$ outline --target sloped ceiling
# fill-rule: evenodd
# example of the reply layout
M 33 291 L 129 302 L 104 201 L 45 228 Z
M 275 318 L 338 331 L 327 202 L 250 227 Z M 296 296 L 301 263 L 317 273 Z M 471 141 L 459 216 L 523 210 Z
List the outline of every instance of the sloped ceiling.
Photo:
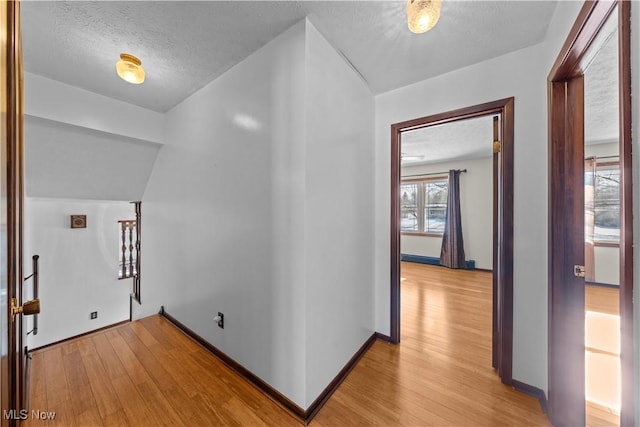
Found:
M 140 1 L 69 1 L 22 1 L 22 16 L 25 71 L 40 75 L 160 112 L 165 112 L 211 81 L 301 19 L 307 16 L 337 50 L 343 53 L 368 83 L 373 93 L 384 92 L 537 43 L 543 40 L 549 22 L 556 6 L 556 1 L 443 1 L 440 22 L 427 34 L 417 35 L 408 32 L 406 21 L 406 0 L 384 1 Z M 123 51 L 140 57 L 147 72 L 147 82 L 135 87 L 122 81 L 115 74 L 115 63 Z

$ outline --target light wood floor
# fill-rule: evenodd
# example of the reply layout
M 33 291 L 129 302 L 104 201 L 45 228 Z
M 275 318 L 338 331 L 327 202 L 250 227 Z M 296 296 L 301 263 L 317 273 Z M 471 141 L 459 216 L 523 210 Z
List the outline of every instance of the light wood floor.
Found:
M 288 426 L 302 424 L 227 367 L 203 348 L 188 338 L 159 316 L 153 316 L 35 352 L 31 364 L 30 409 L 56 412 L 55 422 L 30 420 L 25 425 L 94 426 L 262 426 Z
M 398 426 L 443 426 L 550 425 L 537 400 L 502 384 L 491 367 L 491 277 L 488 273 L 451 270 L 409 263 L 402 263 L 402 342 L 397 346 L 381 342 L 374 344 L 311 423 L 315 426 L 371 425 Z M 57 412 L 55 423 L 29 420 L 28 425 L 95 426 L 110 425 L 172 426 L 245 425 L 300 425 L 295 419 L 227 368 L 214 357 L 158 316 L 154 316 L 35 352 L 31 366 L 30 408 Z
M 586 427 L 620 426 L 620 417 L 618 413 L 600 402 L 609 402 L 616 401 L 619 405 L 619 397 L 614 397 L 620 392 L 620 370 L 619 343 L 620 337 L 619 322 L 612 322 L 612 316 L 619 316 L 619 288 L 613 288 L 587 285 L 585 289 L 585 307 L 587 311 L 606 315 L 590 319 L 588 314 L 585 334 L 586 338 L 586 376 L 587 386 Z M 590 401 L 590 394 L 594 395 L 592 399 L 597 401 Z
M 491 273 L 472 271 L 455 271 L 444 268 L 411 263 L 402 263 L 401 270 L 402 331 L 401 344 L 397 346 L 380 342 L 375 343 L 312 422 L 311 426 L 364 425 L 460 426 L 535 425 L 546 426 L 550 425 L 537 400 L 502 384 L 491 367 Z

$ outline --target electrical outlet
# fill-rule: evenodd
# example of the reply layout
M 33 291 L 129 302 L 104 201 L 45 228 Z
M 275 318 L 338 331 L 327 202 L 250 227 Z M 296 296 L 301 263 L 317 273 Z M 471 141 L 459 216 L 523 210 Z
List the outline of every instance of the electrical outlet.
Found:
M 217 323 L 220 328 L 224 329 L 224 315 L 222 312 L 218 312 L 218 321 Z
M 90 320 L 97 319 L 98 315 L 98 312 L 96 311 L 90 313 L 90 319 L 92 319 Z

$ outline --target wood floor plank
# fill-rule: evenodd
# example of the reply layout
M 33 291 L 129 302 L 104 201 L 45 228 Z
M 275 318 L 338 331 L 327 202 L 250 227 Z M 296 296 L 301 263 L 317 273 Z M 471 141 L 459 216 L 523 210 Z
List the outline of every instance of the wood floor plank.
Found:
M 193 402 L 176 381 L 171 376 L 160 361 L 152 353 L 145 343 L 139 341 L 142 345 L 136 345 L 134 341 L 130 339 L 128 343 L 130 347 L 134 352 L 157 387 L 165 396 L 171 402 L 172 410 L 177 413 L 181 423 L 185 422 L 191 425 L 200 425 L 207 419 L 196 415 L 202 411 L 193 411 Z M 131 329 L 137 337 L 139 332 L 145 329 L 134 327 L 138 323 L 134 322 Z M 147 344 L 153 346 L 157 345 L 156 339 L 146 339 Z
M 134 384 L 128 376 L 122 376 L 112 381 L 114 388 L 117 392 L 117 396 L 127 417 L 131 426 L 143 426 L 160 425 L 152 412 L 148 409 Z
M 619 288 L 615 288 L 591 285 L 585 285 L 585 310 L 615 315 L 619 315 Z
M 121 408 L 115 412 L 109 414 L 103 418 L 103 422 L 104 426 L 123 427 L 127 427 L 133 424 L 131 422 L 127 417 L 124 409 Z
M 120 331 L 111 331 L 106 333 L 111 344 L 126 370 L 130 380 L 136 390 L 140 400 L 137 406 L 142 409 L 146 408 L 146 417 L 149 423 L 152 422 L 156 425 L 183 425 L 181 420 L 162 394 L 140 361 L 124 339 Z M 129 412 L 126 416 L 130 417 Z
M 93 344 L 100 358 L 109 379 L 112 381 L 122 376 L 127 375 L 126 371 L 104 332 L 100 332 L 91 336 Z
M 90 386 L 88 383 L 77 388 L 73 388 L 74 392 L 74 397 L 71 402 L 73 409 L 75 422 L 80 426 L 104 426 L 103 422 Z
M 550 426 L 549 421 L 542 412 L 538 401 L 503 384 L 491 367 L 491 303 L 492 281 L 490 273 L 460 270 L 403 262 L 401 268 L 401 342 L 398 346 L 376 341 L 310 424 L 319 426 L 350 425 L 453 425 L 457 426 L 530 425 Z
M 491 367 L 491 275 L 486 273 L 461 271 L 402 263 L 402 341 L 399 346 L 376 341 L 317 415 L 312 424 L 319 426 L 365 425 L 404 426 L 550 425 L 537 400 L 502 384 Z M 237 426 L 295 426 L 301 423 L 203 348 L 180 332 L 159 315 L 147 318 L 34 352 L 31 372 L 39 372 L 42 380 L 32 381 L 31 398 L 59 414 L 51 425 L 158 426 L 205 426 L 214 425 Z M 45 425 L 31 420 L 26 425 Z
M 587 411 L 586 424 L 587 427 L 614 427 L 620 425 L 620 415 L 613 413 L 610 409 L 591 402 L 587 402 L 586 407 Z
M 30 399 L 31 407 L 40 408 L 45 408 L 47 403 L 44 363 L 44 355 L 41 353 L 31 355 L 31 360 L 29 364 L 30 376 L 29 374 Z
M 61 402 L 71 401 L 71 396 L 67 382 L 67 378 L 63 369 L 60 369 L 63 365 L 62 351 L 59 347 L 43 353 L 45 377 L 45 385 L 47 396 L 47 402 L 50 407 L 54 407 Z
M 78 421 L 74 414 L 73 404 L 71 400 L 67 400 L 63 401 L 58 401 L 54 404 L 48 403 L 46 407 L 41 409 L 54 412 L 56 413 L 54 420 L 43 422 L 35 419 L 30 420 L 30 424 L 35 426 L 50 425 L 70 427 L 83 427 Z
M 111 415 L 122 411 L 122 406 L 112 385 L 108 375 L 97 353 L 91 353 L 83 356 L 83 363 L 88 376 L 92 392 L 95 398 L 100 415 L 103 420 L 108 419 Z
M 187 352 L 198 351 L 202 347 L 176 328 L 166 328 L 166 320 L 159 316 L 151 316 L 140 320 L 142 324 L 150 331 L 153 331 L 154 337 L 158 340 L 162 340 L 169 343 L 174 343 L 179 342 L 183 351 Z

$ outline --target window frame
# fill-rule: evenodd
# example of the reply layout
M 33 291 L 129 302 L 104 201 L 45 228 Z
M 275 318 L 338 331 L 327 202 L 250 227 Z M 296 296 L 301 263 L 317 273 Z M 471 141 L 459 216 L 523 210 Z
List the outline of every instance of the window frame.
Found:
M 620 175 L 622 175 L 622 171 L 620 169 L 620 161 L 605 161 L 599 162 L 596 156 L 595 172 L 597 176 L 598 168 L 611 168 L 612 166 L 617 167 Z M 620 238 L 616 241 L 606 240 L 597 240 L 594 235 L 593 245 L 597 247 L 611 247 L 615 248 L 620 247 Z M 597 180 L 594 176 L 594 186 Z M 620 206 L 620 198 L 618 202 Z
M 446 182 L 448 192 L 448 175 L 444 174 L 443 175 L 424 177 L 413 177 L 401 178 L 400 187 L 400 193 L 402 193 L 402 185 L 415 183 L 418 184 L 417 201 L 417 205 L 416 209 L 419 214 L 418 217 L 418 230 L 424 230 L 424 213 L 427 206 L 425 205 L 424 188 L 424 182 L 442 181 Z M 404 230 L 400 230 L 401 235 L 413 236 L 434 237 L 441 238 L 445 232 L 439 233 L 435 232 L 415 231 Z M 402 198 L 402 194 L 399 194 L 400 198 Z

